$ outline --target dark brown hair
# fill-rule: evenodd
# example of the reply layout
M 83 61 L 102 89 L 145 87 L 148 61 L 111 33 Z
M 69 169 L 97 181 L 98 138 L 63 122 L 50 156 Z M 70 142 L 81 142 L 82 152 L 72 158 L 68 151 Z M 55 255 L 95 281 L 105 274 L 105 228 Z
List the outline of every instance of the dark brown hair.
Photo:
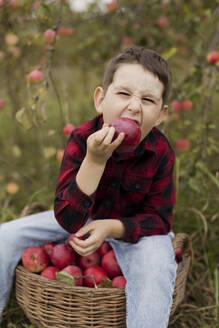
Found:
M 109 86 L 113 81 L 114 75 L 120 64 L 127 63 L 137 63 L 141 65 L 146 69 L 158 77 L 163 84 L 164 88 L 162 96 L 163 100 L 163 104 L 164 104 L 168 96 L 170 89 L 171 89 L 172 75 L 167 63 L 158 53 L 153 50 L 138 46 L 132 46 L 121 51 L 121 52 L 111 59 L 106 68 L 105 73 L 103 79 L 103 87 L 105 94 Z

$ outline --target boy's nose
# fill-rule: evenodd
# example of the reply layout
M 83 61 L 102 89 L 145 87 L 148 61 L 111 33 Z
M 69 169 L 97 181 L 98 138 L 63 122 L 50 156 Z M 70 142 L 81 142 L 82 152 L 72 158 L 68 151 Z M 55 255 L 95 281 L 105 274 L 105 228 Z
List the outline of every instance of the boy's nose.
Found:
M 129 104 L 128 109 L 128 110 L 132 112 L 137 113 L 141 111 L 141 104 L 139 99 L 137 98 L 139 97 L 133 97 Z

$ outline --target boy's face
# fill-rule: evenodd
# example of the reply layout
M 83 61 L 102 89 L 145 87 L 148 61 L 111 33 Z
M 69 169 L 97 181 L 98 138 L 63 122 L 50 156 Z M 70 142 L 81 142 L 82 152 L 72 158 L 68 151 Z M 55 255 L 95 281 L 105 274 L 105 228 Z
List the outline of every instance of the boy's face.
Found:
M 159 125 L 167 114 L 167 106 L 162 107 L 162 94 L 164 86 L 157 76 L 145 69 L 140 64 L 134 63 L 124 63 L 119 66 L 114 75 L 113 81 L 109 86 L 105 95 L 103 89 L 99 86 L 94 93 L 94 100 L 97 112 L 103 114 L 104 123 L 111 123 L 111 121 L 120 117 L 126 117 L 132 119 L 138 123 L 141 129 L 141 140 L 145 138 L 152 129 L 155 126 Z

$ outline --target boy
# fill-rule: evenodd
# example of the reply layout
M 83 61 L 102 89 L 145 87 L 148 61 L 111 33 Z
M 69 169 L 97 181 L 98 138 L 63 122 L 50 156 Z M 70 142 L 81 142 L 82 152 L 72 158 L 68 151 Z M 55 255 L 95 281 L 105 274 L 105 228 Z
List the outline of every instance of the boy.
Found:
M 163 134 L 156 128 L 165 118 L 168 108 L 165 104 L 171 85 L 171 75 L 167 63 L 154 51 L 135 46 L 122 51 L 110 61 L 105 73 L 102 87 L 97 87 L 94 93 L 94 104 L 99 115 L 92 120 L 85 123 L 73 131 L 68 141 L 62 163 L 57 185 L 54 207 L 55 216 L 60 226 L 55 221 L 52 210 L 0 225 L 0 248 L 1 269 L 0 274 L 3 279 L 4 286 L 0 288 L 0 312 L 5 306 L 11 284 L 13 271 L 24 249 L 32 245 L 42 244 L 46 241 L 56 241 L 66 238 L 69 233 L 75 232 L 78 237 L 90 233 L 86 241 L 75 237 L 71 244 L 73 248 L 78 254 L 86 256 L 94 252 L 106 238 L 113 248 L 127 282 L 126 288 L 127 304 L 127 328 L 162 328 L 168 326 L 177 267 L 171 240 L 171 228 L 172 212 L 175 201 L 173 178 L 174 152 Z M 124 138 L 123 132 L 113 141 L 115 129 L 109 125 L 112 120 L 120 117 L 127 117 L 137 122 L 141 130 L 141 142 L 133 152 L 120 154 L 115 151 Z M 11 261 L 8 263 L 1 246 L 7 243 Z

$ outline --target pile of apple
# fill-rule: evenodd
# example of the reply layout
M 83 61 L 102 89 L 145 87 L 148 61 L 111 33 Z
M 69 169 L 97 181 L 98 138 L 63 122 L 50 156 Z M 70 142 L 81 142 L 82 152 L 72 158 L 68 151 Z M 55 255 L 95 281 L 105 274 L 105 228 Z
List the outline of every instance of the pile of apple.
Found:
M 97 287 L 110 287 L 121 288 L 126 285 L 126 281 L 117 262 L 114 251 L 108 242 L 104 241 L 100 247 L 93 253 L 88 256 L 82 256 L 76 253 L 70 245 L 69 242 L 75 236 L 72 233 L 65 242 L 60 244 L 51 243 L 47 243 L 41 246 L 32 246 L 25 249 L 22 255 L 22 263 L 25 268 L 31 272 L 38 274 L 47 279 L 65 281 L 58 278 L 64 275 L 72 278 L 75 286 Z M 107 286 L 102 283 L 108 281 Z

